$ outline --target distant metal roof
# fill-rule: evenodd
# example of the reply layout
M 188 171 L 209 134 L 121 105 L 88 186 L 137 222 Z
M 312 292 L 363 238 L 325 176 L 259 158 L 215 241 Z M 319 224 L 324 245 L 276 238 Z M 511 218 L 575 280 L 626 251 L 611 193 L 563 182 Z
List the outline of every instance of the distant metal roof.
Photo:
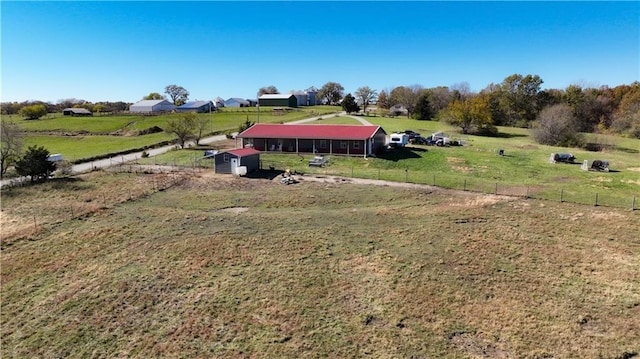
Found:
M 294 96 L 294 95 L 290 93 L 288 94 L 264 94 L 259 97 L 259 99 L 288 99 L 292 96 Z
M 190 101 L 178 107 L 180 109 L 196 109 L 211 103 L 212 105 L 214 104 L 210 101 Z
M 74 113 L 83 114 L 91 114 L 92 112 L 84 108 L 66 108 L 62 111 L 64 112 L 69 111 Z
M 261 152 L 252 148 L 242 148 L 240 149 L 235 149 L 227 151 L 225 152 L 235 155 L 239 157 L 241 157 L 258 154 Z
M 167 104 L 171 104 L 170 102 L 165 99 L 160 99 L 162 100 L 142 100 L 138 102 L 131 106 L 153 106 L 159 104 L 163 102 L 166 102 Z
M 322 125 L 270 124 L 256 124 L 238 135 L 241 138 L 269 138 L 314 139 L 345 140 L 363 140 L 371 138 L 380 130 L 386 134 L 386 133 L 380 126 L 348 125 Z

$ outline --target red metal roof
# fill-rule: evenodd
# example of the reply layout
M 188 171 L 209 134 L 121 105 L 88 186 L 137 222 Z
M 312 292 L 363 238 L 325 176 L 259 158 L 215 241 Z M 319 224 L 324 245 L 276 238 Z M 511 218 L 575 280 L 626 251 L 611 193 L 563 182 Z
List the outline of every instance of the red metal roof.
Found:
M 245 138 L 270 138 L 315 139 L 344 140 L 365 140 L 373 137 L 380 128 L 380 126 L 359 125 L 313 125 L 307 124 L 303 125 L 291 124 L 256 124 L 239 134 L 238 137 Z
M 261 153 L 259 151 L 252 148 L 242 148 L 240 149 L 235 149 L 227 151 L 227 153 L 228 153 L 241 157 L 252 155 Z

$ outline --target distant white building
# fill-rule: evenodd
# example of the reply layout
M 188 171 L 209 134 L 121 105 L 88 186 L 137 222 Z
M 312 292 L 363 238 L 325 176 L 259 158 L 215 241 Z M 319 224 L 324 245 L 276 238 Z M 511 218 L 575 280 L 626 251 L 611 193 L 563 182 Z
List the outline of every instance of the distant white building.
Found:
M 130 106 L 129 110 L 130 112 L 141 113 L 162 112 L 173 111 L 177 107 L 166 99 L 164 100 L 143 100 L 136 103 Z

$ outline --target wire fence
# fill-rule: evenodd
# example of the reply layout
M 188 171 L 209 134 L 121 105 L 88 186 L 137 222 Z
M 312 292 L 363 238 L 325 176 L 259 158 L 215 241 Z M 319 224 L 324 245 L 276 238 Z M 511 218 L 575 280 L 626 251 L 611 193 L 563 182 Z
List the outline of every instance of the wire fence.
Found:
M 640 205 L 637 195 L 625 195 L 609 191 L 596 191 L 590 192 L 568 188 L 562 188 L 557 185 L 505 183 L 471 176 L 444 174 L 445 173 L 392 169 L 370 168 L 355 166 L 350 168 L 327 166 L 318 168 L 307 166 L 306 162 L 292 166 L 290 162 L 284 163 L 269 161 L 267 168 L 283 171 L 287 169 L 296 173 L 357 178 L 420 184 L 449 189 L 479 193 L 558 201 L 586 205 L 621 208 L 629 208 L 636 211 Z M 260 168 L 265 168 L 264 162 Z

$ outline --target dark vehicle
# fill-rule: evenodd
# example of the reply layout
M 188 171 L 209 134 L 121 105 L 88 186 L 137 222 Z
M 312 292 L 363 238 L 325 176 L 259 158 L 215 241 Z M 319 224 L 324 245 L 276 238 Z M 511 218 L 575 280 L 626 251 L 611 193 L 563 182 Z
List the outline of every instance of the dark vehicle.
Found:
M 408 137 L 408 141 L 411 143 L 416 143 L 420 144 L 419 142 L 421 138 L 420 133 L 415 132 L 411 130 L 405 130 L 404 132 Z

